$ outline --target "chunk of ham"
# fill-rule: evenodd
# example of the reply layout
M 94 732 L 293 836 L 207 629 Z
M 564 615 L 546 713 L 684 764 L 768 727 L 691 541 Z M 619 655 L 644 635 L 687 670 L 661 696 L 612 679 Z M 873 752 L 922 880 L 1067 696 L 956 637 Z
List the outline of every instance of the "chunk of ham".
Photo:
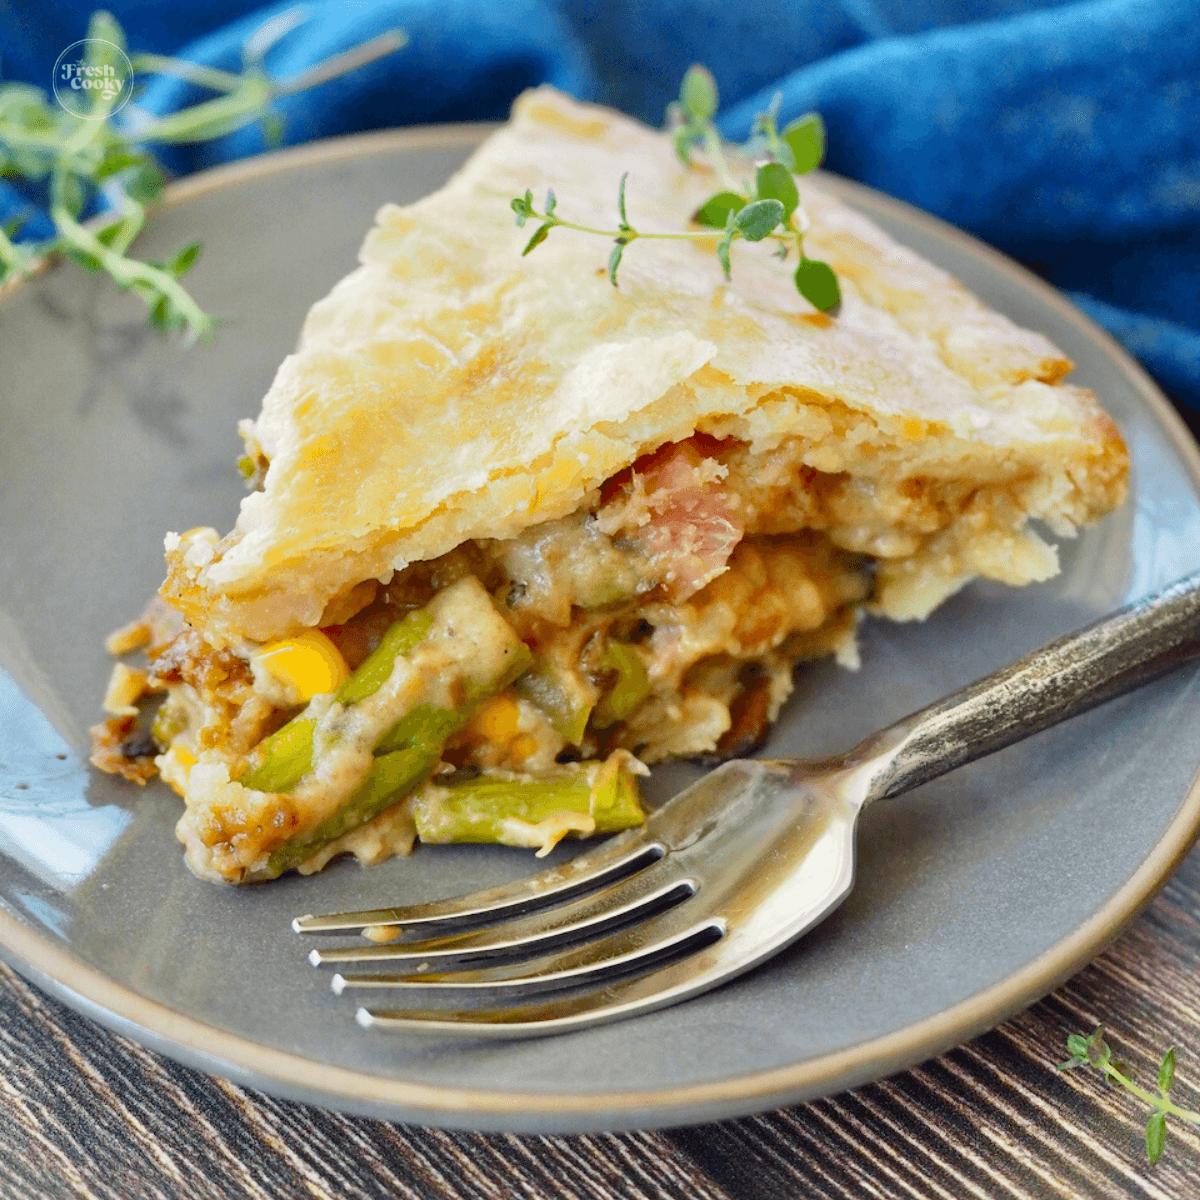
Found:
M 651 573 L 658 579 L 672 602 L 687 599 L 724 570 L 729 558 L 744 533 L 744 524 L 722 484 L 726 469 L 715 456 L 722 443 L 701 433 L 684 441 L 670 443 L 641 458 L 605 485 L 598 519 L 604 532 L 627 537 L 648 557 Z

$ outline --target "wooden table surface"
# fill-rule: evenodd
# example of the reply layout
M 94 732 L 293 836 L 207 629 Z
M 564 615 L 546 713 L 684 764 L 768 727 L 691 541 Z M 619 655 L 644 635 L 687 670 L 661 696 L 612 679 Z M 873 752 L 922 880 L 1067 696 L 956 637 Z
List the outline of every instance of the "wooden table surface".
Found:
M 998 1029 L 921 1067 L 843 1095 L 754 1117 L 676 1130 L 559 1138 L 456 1133 L 348 1116 L 274 1099 L 178 1065 L 111 1033 L 43 994 L 0 964 L 0 1197 L 9 1198 L 116 1200 L 235 1200 L 479 1197 L 498 1200 L 545 1197 L 705 1200 L 898 1197 L 980 1198 L 1109 1197 L 1193 1198 L 1200 1196 L 1200 1129 L 1173 1123 L 1162 1160 L 1151 1169 L 1143 1148 L 1144 1107 L 1134 1098 L 1088 1071 L 1058 1074 L 1068 1033 L 1107 1024 L 1113 1046 L 1138 1079 L 1153 1086 L 1159 1058 L 1171 1043 L 1178 1049 L 1177 1103 L 1200 1108 L 1200 847 L 1196 848 L 1161 894 L 1108 952 L 1063 988 Z

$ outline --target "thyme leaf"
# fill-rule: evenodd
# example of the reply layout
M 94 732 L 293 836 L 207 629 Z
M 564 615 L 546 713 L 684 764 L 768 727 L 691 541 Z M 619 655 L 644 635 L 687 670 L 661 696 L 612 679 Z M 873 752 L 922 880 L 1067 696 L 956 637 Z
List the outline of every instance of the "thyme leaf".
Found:
M 731 211 L 735 214 L 748 203 L 744 197 L 732 192 L 720 192 L 709 198 L 693 216 L 693 220 L 698 224 L 719 229 L 725 229 L 727 216 Z
M 800 175 L 819 167 L 824 158 L 826 141 L 826 133 L 823 121 L 818 113 L 811 112 L 790 123 L 782 132 L 782 139 L 793 155 L 793 170 Z

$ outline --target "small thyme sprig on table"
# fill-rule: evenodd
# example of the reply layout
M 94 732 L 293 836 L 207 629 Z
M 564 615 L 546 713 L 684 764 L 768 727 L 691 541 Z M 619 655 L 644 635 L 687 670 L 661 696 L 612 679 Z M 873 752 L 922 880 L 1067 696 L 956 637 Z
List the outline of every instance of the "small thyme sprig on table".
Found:
M 214 324 L 179 281 L 200 256 L 201 244 L 191 241 L 166 262 L 142 261 L 127 254 L 166 184 L 148 146 L 206 141 L 261 121 L 268 143 L 279 144 L 282 124 L 271 108 L 276 99 L 325 82 L 402 47 L 408 37 L 394 29 L 291 78 L 280 82 L 267 76 L 262 61 L 268 49 L 305 17 L 297 9 L 268 20 L 243 47 L 243 72 L 233 73 L 157 55 L 136 55 L 129 61 L 135 73 L 175 75 L 219 95 L 163 117 L 140 113 L 124 127 L 113 123 L 112 99 L 97 91 L 86 116 L 70 112 L 50 100 L 41 89 L 23 84 L 0 84 L 0 173 L 45 188 L 54 234 L 34 242 L 16 241 L 24 221 L 19 218 L 0 228 L 0 283 L 11 283 L 34 273 L 48 258 L 59 256 L 90 272 L 106 271 L 118 287 L 144 299 L 152 325 L 162 331 L 182 330 L 190 341 L 209 337 Z M 124 33 L 111 14 L 97 11 L 90 19 L 85 69 L 123 68 Z M 101 196 L 108 209 L 93 221 L 81 223 L 82 214 Z
M 837 278 L 827 263 L 804 256 L 803 237 L 809 227 L 793 175 L 804 174 L 821 164 L 826 139 L 820 115 L 810 112 L 779 131 L 777 125 L 778 95 L 769 110 L 757 116 L 748 149 L 768 158 L 756 167 L 753 184 L 738 181 L 729 167 L 718 132 L 712 122 L 719 103 L 715 81 L 702 65 L 689 68 L 681 85 L 679 102 L 671 107 L 670 117 L 675 121 L 674 144 L 681 160 L 690 167 L 697 142 L 701 144 L 724 189 L 706 200 L 692 217 L 704 230 L 681 232 L 646 232 L 632 227 L 625 209 L 626 171 L 618 185 L 618 228 L 600 229 L 571 222 L 557 215 L 555 193 L 549 189 L 543 211 L 536 210 L 531 190 L 510 201 L 519 227 L 529 220 L 541 221 L 521 253 L 526 256 L 546 239 L 552 229 L 560 227 L 613 239 L 608 268 L 609 280 L 617 287 L 617 273 L 626 246 L 638 239 L 711 240 L 714 229 L 722 232 L 715 251 L 727 280 L 731 275 L 731 245 L 737 238 L 754 243 L 769 238 L 780 244 L 776 255 L 785 260 L 794 246 L 800 260 L 793 276 L 797 291 L 821 312 L 836 308 L 841 298 Z
M 1060 1072 L 1090 1066 L 1100 1071 L 1105 1078 L 1123 1087 L 1150 1105 L 1152 1110 L 1146 1126 L 1145 1139 L 1147 1155 L 1151 1165 L 1157 1162 L 1163 1151 L 1166 1133 L 1166 1119 L 1168 1115 L 1200 1126 L 1200 1112 L 1179 1107 L 1171 1101 L 1168 1094 L 1175 1081 L 1175 1053 L 1173 1047 L 1166 1052 L 1160 1065 L 1157 1080 L 1158 1096 L 1134 1082 L 1128 1077 L 1126 1066 L 1112 1057 L 1112 1052 L 1104 1038 L 1104 1028 L 1100 1027 L 1089 1037 L 1075 1033 L 1068 1036 L 1067 1047 L 1071 1057 L 1057 1068 Z

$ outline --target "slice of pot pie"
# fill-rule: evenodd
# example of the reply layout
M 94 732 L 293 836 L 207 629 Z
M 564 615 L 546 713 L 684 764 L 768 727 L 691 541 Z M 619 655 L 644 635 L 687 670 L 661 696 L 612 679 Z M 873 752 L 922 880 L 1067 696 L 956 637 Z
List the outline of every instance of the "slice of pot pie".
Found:
M 798 661 L 835 652 L 853 665 L 855 620 L 864 607 L 891 619 L 921 618 L 973 576 L 1021 585 L 1054 575 L 1057 556 L 1031 522 L 1062 535 L 1112 509 L 1124 496 L 1128 461 L 1118 431 L 1088 392 L 1060 381 L 1071 365 L 1045 337 L 1020 329 L 808 180 L 801 184 L 811 250 L 833 266 L 844 297 L 835 317 L 813 311 L 767 244 L 735 244 L 732 280 L 723 278 L 709 242 L 642 241 L 624 257 L 619 290 L 608 281 L 604 243 L 561 229 L 528 258 L 508 198 L 553 186 L 560 210 L 582 225 L 610 226 L 613 186 L 626 170 L 628 211 L 638 229 L 682 229 L 715 187 L 707 167 L 681 165 L 666 134 L 543 88 L 521 97 L 512 117 L 441 191 L 407 207 L 384 206 L 360 253 L 361 265 L 310 310 L 298 350 L 283 362 L 257 419 L 241 426 L 256 484 L 231 532 L 169 534 L 163 597 L 118 646 L 149 640 L 150 668 L 114 677 L 108 725 L 97 728 L 97 764 L 138 777 L 157 770 L 186 800 L 178 834 L 198 875 L 235 882 L 318 868 L 344 849 L 369 862 L 423 841 L 486 840 L 548 848 L 563 836 L 616 829 L 639 820 L 635 775 L 668 755 L 742 754 L 754 746 L 789 694 Z M 134 699 L 166 690 L 148 742 L 134 731 Z

